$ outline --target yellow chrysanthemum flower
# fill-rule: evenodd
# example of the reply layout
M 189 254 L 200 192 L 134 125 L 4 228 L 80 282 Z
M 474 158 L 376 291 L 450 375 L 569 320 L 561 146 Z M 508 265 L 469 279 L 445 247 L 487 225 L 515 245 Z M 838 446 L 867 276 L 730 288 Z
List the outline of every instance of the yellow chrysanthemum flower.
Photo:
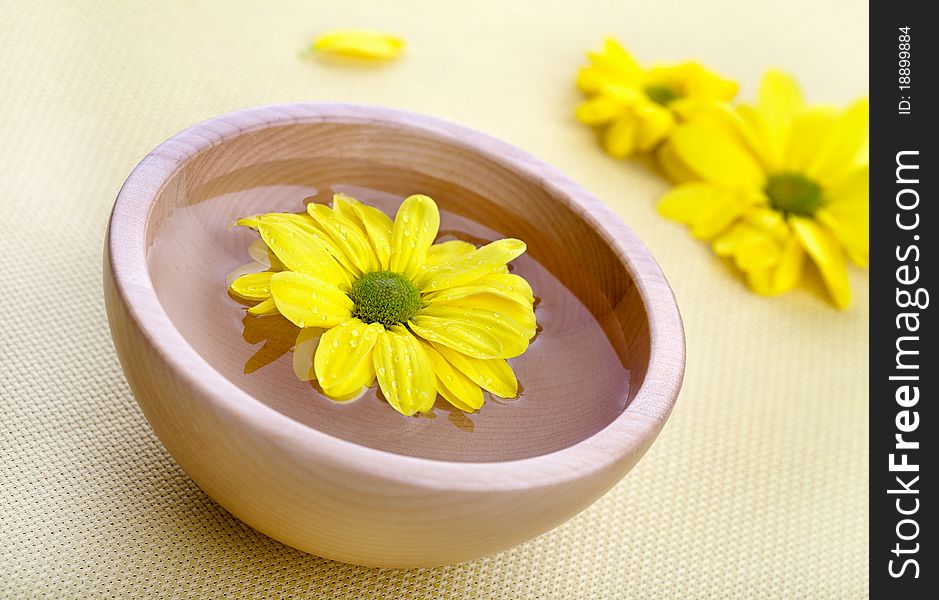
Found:
M 774 69 L 763 77 L 757 105 L 702 112 L 673 131 L 669 143 L 678 158 L 700 181 L 678 185 L 664 196 L 658 208 L 663 215 L 689 225 L 694 236 L 711 241 L 717 255 L 733 258 L 754 291 L 770 296 L 792 289 L 800 279 L 806 254 L 817 267 L 836 306 L 846 308 L 851 302 L 845 255 L 858 265 L 866 265 L 868 258 L 868 170 L 866 153 L 868 133 L 868 101 L 863 98 L 841 111 L 826 107 L 807 107 L 795 80 Z
M 580 70 L 576 84 L 590 98 L 577 107 L 576 116 L 583 123 L 603 129 L 601 142 L 607 152 L 616 157 L 623 158 L 652 151 L 666 138 L 674 126 L 683 119 L 685 114 L 697 105 L 729 100 L 736 94 L 737 85 L 692 62 L 643 69 L 621 45 L 612 39 L 607 39 L 602 51 L 588 53 L 590 65 Z
M 525 243 L 515 239 L 502 239 L 478 248 L 467 242 L 457 240 L 434 244 L 439 225 L 439 211 L 433 199 L 422 195 L 409 196 L 401 205 L 394 221 L 379 210 L 344 194 L 335 194 L 332 206 L 309 204 L 307 214 L 273 213 L 242 219 L 237 223 L 257 230 L 271 255 L 269 271 L 242 275 L 231 284 L 230 291 L 242 299 L 258 303 L 247 312 L 258 315 L 279 313 L 300 328 L 294 353 L 294 369 L 304 379 L 317 380 L 326 397 L 342 402 L 358 397 L 377 380 L 385 398 L 399 412 L 406 415 L 430 411 L 438 393 L 456 408 L 469 412 L 484 405 L 483 389 L 505 399 L 517 396 L 517 381 L 506 359 L 522 355 L 536 331 L 532 289 L 522 277 L 509 273 L 506 265 L 526 251 Z

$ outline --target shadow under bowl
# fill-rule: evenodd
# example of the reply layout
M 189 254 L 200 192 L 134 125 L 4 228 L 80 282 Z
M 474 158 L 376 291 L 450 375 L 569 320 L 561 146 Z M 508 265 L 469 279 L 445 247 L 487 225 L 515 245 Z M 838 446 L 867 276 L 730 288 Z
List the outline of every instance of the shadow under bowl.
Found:
M 154 431 L 183 469 L 210 497 L 254 528 L 293 547 L 345 562 L 392 567 L 433 566 L 470 560 L 529 540 L 577 514 L 617 482 L 639 459 L 660 431 L 678 395 L 684 368 L 684 342 L 679 312 L 665 279 L 643 244 L 601 203 L 548 165 L 489 136 L 429 117 L 384 108 L 336 104 L 298 104 L 249 109 L 202 122 L 164 142 L 141 162 L 123 186 L 112 213 L 105 253 L 105 296 L 113 339 L 130 386 Z M 511 267 L 533 285 L 540 331 L 525 354 L 510 361 L 523 389 L 516 400 L 489 399 L 478 413 L 465 415 L 439 400 L 432 414 L 408 418 L 394 412 L 374 389 L 352 404 L 334 404 L 293 374 L 290 351 L 298 329 L 280 317 L 254 318 L 227 295 L 226 275 L 246 263 L 253 232 L 230 227 L 238 217 L 263 212 L 304 210 L 304 202 L 327 202 L 335 190 L 348 193 L 393 215 L 402 198 L 415 192 L 431 195 L 441 207 L 441 239 L 464 239 L 479 244 L 503 237 L 523 239 L 529 251 Z

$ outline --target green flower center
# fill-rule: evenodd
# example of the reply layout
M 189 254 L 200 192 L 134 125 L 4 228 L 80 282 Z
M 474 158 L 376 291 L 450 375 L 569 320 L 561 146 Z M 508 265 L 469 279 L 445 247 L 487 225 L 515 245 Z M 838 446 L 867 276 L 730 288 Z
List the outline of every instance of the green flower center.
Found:
M 682 96 L 672 87 L 664 85 L 651 85 L 646 87 L 644 91 L 651 100 L 656 103 L 665 106 L 678 99 Z
M 367 324 L 380 323 L 386 327 L 407 322 L 420 309 L 420 290 L 408 279 L 399 273 L 388 271 L 368 272 L 354 282 L 348 294 L 355 304 L 353 315 Z
M 769 177 L 764 190 L 768 197 L 773 208 L 785 214 L 792 214 L 804 216 L 812 216 L 823 203 L 821 187 L 813 181 L 798 173 L 779 173 Z

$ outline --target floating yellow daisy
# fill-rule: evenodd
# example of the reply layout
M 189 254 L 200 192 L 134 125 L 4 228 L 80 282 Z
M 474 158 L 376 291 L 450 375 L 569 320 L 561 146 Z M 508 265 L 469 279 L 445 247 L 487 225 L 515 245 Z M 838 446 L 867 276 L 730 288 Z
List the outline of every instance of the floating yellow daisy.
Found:
M 582 123 L 602 128 L 602 145 L 609 154 L 621 158 L 652 151 L 666 138 L 676 123 L 681 121 L 686 113 L 702 103 L 711 103 L 730 100 L 736 93 L 737 86 L 734 82 L 724 79 L 697 63 L 691 62 L 642 68 L 618 42 L 609 38 L 601 51 L 588 53 L 590 65 L 580 70 L 577 79 L 577 86 L 590 98 L 577 107 L 576 116 Z
M 307 214 L 273 213 L 241 219 L 238 223 L 257 230 L 271 255 L 269 271 L 241 275 L 231 284 L 230 292 L 243 299 L 258 303 L 247 312 L 258 315 L 279 313 L 300 328 L 294 353 L 294 367 L 301 379 L 316 379 L 327 397 L 341 402 L 355 399 L 377 380 L 385 398 L 399 412 L 406 415 L 430 411 L 438 393 L 453 406 L 470 413 L 484 404 L 483 389 L 505 399 L 517 396 L 517 381 L 506 359 L 522 355 L 536 331 L 532 289 L 522 277 L 509 273 L 506 265 L 526 251 L 525 243 L 515 239 L 502 239 L 478 248 L 469 243 L 457 240 L 434 244 L 439 225 L 439 210 L 431 197 L 412 195 L 401 204 L 394 222 L 382 212 L 347 195 L 335 194 L 332 206 L 309 204 Z
M 678 159 L 701 181 L 679 185 L 666 194 L 659 205 L 660 213 L 690 226 L 694 236 L 711 241 L 716 254 L 733 258 L 754 291 L 771 296 L 792 289 L 800 279 L 806 255 L 817 267 L 834 302 L 840 309 L 849 306 L 850 294 L 845 255 L 862 267 L 868 261 L 868 170 L 866 153 L 868 132 L 868 101 L 863 98 L 841 111 L 827 107 L 806 107 L 796 81 L 775 69 L 763 77 L 757 105 L 701 112 L 691 121 L 676 128 L 668 141 Z
M 396 58 L 403 52 L 405 44 L 403 40 L 393 35 L 378 31 L 358 29 L 345 29 L 325 32 L 317 37 L 310 48 L 311 51 L 362 59 L 379 60 L 386 60 Z

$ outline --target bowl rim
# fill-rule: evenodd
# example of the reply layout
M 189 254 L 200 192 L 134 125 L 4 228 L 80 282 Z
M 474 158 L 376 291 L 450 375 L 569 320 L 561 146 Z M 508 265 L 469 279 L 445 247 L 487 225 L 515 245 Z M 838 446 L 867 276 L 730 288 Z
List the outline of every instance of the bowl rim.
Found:
M 253 430 L 292 454 L 326 459 L 336 466 L 381 479 L 407 480 L 430 489 L 485 491 L 540 487 L 587 477 L 623 461 L 637 461 L 653 441 L 670 414 L 680 390 L 685 366 L 685 343 L 680 314 L 673 293 L 655 260 L 633 231 L 602 202 L 554 168 L 526 152 L 484 133 L 436 117 L 373 105 L 342 103 L 291 103 L 247 108 L 207 119 L 173 135 L 145 156 L 130 174 L 119 191 L 109 221 L 106 244 L 115 290 L 131 319 L 170 368 L 202 399 L 249 430 Z M 195 155 L 229 139 L 264 128 L 314 122 L 368 124 L 415 129 L 503 164 L 546 187 L 593 227 L 622 260 L 642 299 L 649 324 L 650 352 L 646 374 L 632 400 L 616 418 L 599 431 L 570 446 L 533 457 L 496 462 L 459 462 L 402 455 L 344 440 L 297 421 L 261 402 L 217 371 L 189 343 L 167 315 L 154 290 L 147 261 L 146 236 L 150 213 L 165 184 Z

